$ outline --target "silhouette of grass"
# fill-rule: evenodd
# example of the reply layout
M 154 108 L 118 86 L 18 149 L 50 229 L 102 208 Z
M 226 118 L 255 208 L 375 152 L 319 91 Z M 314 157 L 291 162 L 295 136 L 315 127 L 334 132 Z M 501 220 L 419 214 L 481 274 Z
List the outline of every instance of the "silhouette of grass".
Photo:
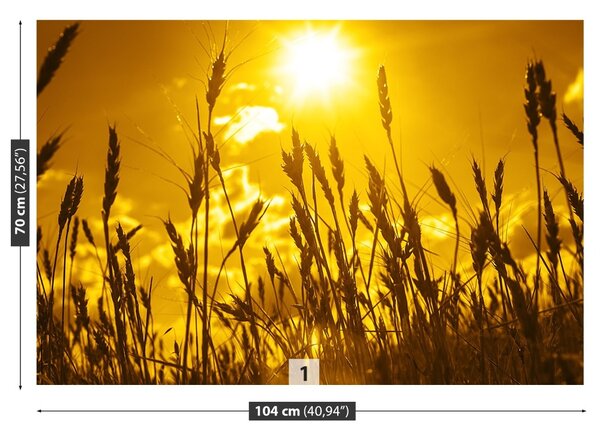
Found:
M 569 229 L 556 212 L 546 188 L 542 191 L 537 152 L 541 116 L 549 118 L 553 137 L 557 136 L 555 97 L 538 62 L 527 65 L 525 113 L 533 143 L 537 179 L 539 216 L 536 231 L 536 271 L 530 273 L 512 254 L 499 218 L 503 207 L 504 179 L 512 176 L 504 159 L 498 161 L 489 195 L 483 169 L 473 160 L 473 180 L 482 208 L 474 214 L 467 248 L 473 265 L 459 273 L 457 266 L 461 237 L 458 216 L 468 216 L 455 195 L 462 187 L 451 188 L 442 169 L 429 167 L 437 196 L 450 209 L 455 225 L 455 248 L 448 267 L 433 266 L 430 248 L 425 246 L 417 196 L 409 196 L 393 140 L 391 104 L 385 67 L 380 66 L 376 81 L 382 123 L 393 157 L 402 197 L 397 199 L 378 163 L 365 156 L 369 215 L 362 214 L 358 191 L 348 192 L 344 161 L 333 136 L 328 149 L 330 168 L 325 167 L 317 147 L 302 140 L 298 131 L 292 130 L 291 151 L 282 151 L 282 169 L 290 181 L 289 247 L 295 254 L 297 273 L 280 260 L 280 246 L 264 245 L 265 276 L 250 277 L 245 248 L 267 212 L 269 202 L 258 197 L 244 218 L 230 196 L 219 148 L 211 128 L 213 112 L 230 72 L 227 36 L 213 53 L 207 79 L 205 129 L 201 125 L 200 104 L 196 100 L 197 122 L 190 172 L 173 160 L 185 182 L 186 203 L 192 221 L 183 230 L 165 216 L 164 228 L 173 250 L 172 262 L 186 294 L 185 333 L 166 347 L 165 332 L 155 331 L 153 309 L 153 279 L 147 288 L 139 282 L 130 243 L 140 236 L 140 226 L 127 230 L 109 214 L 119 191 L 121 156 L 117 127 L 110 127 L 101 218 L 105 248 L 103 259 L 87 219 L 74 218 L 83 194 L 83 179 L 75 176 L 66 189 L 58 215 L 59 232 L 55 241 L 38 233 L 38 383 L 151 384 L 237 384 L 286 383 L 285 369 L 287 358 L 304 357 L 321 359 L 321 383 L 346 384 L 583 383 L 583 196 L 562 170 L 558 176 L 570 205 Z M 87 244 L 95 250 L 104 291 L 97 301 L 97 315 L 88 310 L 89 290 L 66 277 L 68 236 L 72 218 L 81 223 L 85 239 L 77 237 L 75 224 L 69 246 L 71 270 L 78 261 L 78 246 Z M 210 197 L 215 190 L 224 196 L 235 235 L 234 243 L 221 254 L 209 250 Z M 218 296 L 220 276 L 236 255 L 241 274 L 240 291 Z M 63 267 L 62 300 L 54 296 L 56 267 Z M 76 25 L 60 44 L 62 55 L 49 65 L 58 65 L 77 30 Z M 52 146 L 43 146 L 43 169 L 48 169 Z M 220 265 L 214 284 L 209 281 L 209 264 Z M 547 252 L 541 247 L 543 209 Z M 231 339 L 217 342 L 216 329 Z M 65 249 L 62 264 L 57 252 L 62 242 Z M 576 258 L 573 267 L 564 268 L 565 259 Z M 568 129 L 578 137 L 579 130 L 565 120 Z M 53 261 L 50 257 L 48 247 L 56 247 Z

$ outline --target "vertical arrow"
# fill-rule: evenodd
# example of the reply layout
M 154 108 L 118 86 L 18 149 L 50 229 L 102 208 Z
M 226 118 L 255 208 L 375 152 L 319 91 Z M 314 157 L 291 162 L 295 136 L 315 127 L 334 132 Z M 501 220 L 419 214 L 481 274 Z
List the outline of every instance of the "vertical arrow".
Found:
M 22 68 L 21 64 L 22 42 L 22 21 L 19 21 L 19 139 L 22 139 L 21 132 L 21 105 L 22 107 L 21 100 L 21 88 L 22 86 L 21 81 L 22 73 L 21 75 Z
M 22 390 L 22 300 L 21 271 L 21 261 L 22 263 L 21 254 L 21 247 L 19 247 L 19 389 Z
M 21 253 L 22 247 L 19 245 L 19 389 L 22 390 L 22 260 Z M 22 99 L 21 95 L 22 81 L 22 22 L 20 19 L 19 24 L 19 139 L 22 139 L 22 132 L 21 128 L 22 122 Z

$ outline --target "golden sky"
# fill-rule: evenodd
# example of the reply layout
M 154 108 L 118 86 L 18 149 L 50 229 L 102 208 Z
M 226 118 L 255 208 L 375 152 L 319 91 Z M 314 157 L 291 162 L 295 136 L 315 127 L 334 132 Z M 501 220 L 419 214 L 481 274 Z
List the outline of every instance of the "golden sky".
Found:
M 184 184 L 180 175 L 147 147 L 160 147 L 184 168 L 191 168 L 190 137 L 184 123 L 195 125 L 195 96 L 200 100 L 202 120 L 206 120 L 204 97 L 209 60 L 205 50 L 219 44 L 228 25 L 231 73 L 216 108 L 213 129 L 220 131 L 221 159 L 236 210 L 243 217 L 259 194 L 272 204 L 247 247 L 250 266 L 258 275 L 263 269 L 262 245 L 278 246 L 284 259 L 293 265 L 288 230 L 290 184 L 281 169 L 281 148 L 289 149 L 292 125 L 326 157 L 330 134 L 334 134 L 346 164 L 346 184 L 366 201 L 366 178 L 363 155 L 367 155 L 382 170 L 392 171 L 392 162 L 378 108 L 376 74 L 379 64 L 386 66 L 394 119 L 394 140 L 401 145 L 404 175 L 413 196 L 425 185 L 427 194 L 418 203 L 427 245 L 442 254 L 433 261 L 446 268 L 450 257 L 442 255 L 453 242 L 444 232 L 454 230 L 450 213 L 438 202 L 427 167 L 432 164 L 443 170 L 458 196 L 460 222 L 466 234 L 478 204 L 469 164 L 473 156 L 482 163 L 490 184 L 497 159 L 506 157 L 505 195 L 510 204 L 504 221 L 511 234 L 511 250 L 523 260 L 534 251 L 519 225 L 535 222 L 533 153 L 523 110 L 524 71 L 528 59 L 541 58 L 558 96 L 557 107 L 583 128 L 583 23 L 578 21 L 315 21 L 244 21 L 234 22 L 154 21 L 83 21 L 78 36 L 54 80 L 38 99 L 38 141 L 66 129 L 66 140 L 38 187 L 38 221 L 49 238 L 57 235 L 56 215 L 66 183 L 75 172 L 85 177 L 85 191 L 78 216 L 87 218 L 101 240 L 101 201 L 109 124 L 116 123 L 122 146 L 121 182 L 113 214 L 128 229 L 141 222 L 144 227 L 132 244 L 138 278 L 146 285 L 153 275 L 160 320 L 166 327 L 180 321 L 186 299 L 176 276 L 172 252 L 161 221 L 170 214 L 176 225 L 189 221 L 186 197 L 172 182 Z M 228 250 L 234 236 L 222 196 L 215 191 L 211 219 L 211 245 L 217 254 Z M 542 122 L 540 145 L 542 175 L 560 215 L 567 213 L 552 173 L 558 169 L 547 126 Z M 583 187 L 583 151 L 565 129 L 559 131 L 568 176 L 578 186 Z M 38 64 L 68 22 L 39 21 L 38 26 Z M 76 276 L 87 285 L 97 284 L 96 261 L 90 249 L 81 248 Z M 471 264 L 465 250 L 465 269 Z M 215 255 L 215 267 L 222 257 Z

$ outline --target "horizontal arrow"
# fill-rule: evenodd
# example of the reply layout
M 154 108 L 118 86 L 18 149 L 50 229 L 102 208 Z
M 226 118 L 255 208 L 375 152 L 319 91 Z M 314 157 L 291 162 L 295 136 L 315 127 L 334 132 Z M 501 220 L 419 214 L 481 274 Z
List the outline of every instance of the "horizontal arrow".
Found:
M 356 413 L 585 413 L 586 409 L 398 409 L 394 410 L 386 409 L 374 410 L 357 410 Z M 232 410 L 210 409 L 38 409 L 38 413 L 248 413 L 248 410 Z
M 409 409 L 387 410 L 381 409 L 383 410 L 358 410 L 355 412 L 370 413 L 583 413 L 587 411 L 584 409 Z
M 38 409 L 37 412 L 42 413 L 248 413 L 248 410 L 229 410 L 207 409 L 206 410 L 200 409 Z

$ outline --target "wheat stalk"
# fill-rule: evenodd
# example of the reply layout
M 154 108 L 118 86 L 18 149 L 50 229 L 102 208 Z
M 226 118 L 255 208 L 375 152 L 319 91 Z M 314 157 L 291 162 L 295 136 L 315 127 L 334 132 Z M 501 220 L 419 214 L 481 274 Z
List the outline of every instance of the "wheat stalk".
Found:
M 433 182 L 440 198 L 450 207 L 455 224 L 456 232 L 456 241 L 451 273 L 451 277 L 457 282 L 456 277 L 456 267 L 458 255 L 458 250 L 460 238 L 460 232 L 457 213 L 456 198 L 452 192 L 443 174 L 433 166 L 431 166 L 430 170 Z
M 556 109 L 556 94 L 552 89 L 552 85 L 551 80 L 547 79 L 544 66 L 542 61 L 538 61 L 535 66 L 535 78 L 538 88 L 538 99 L 542 116 L 548 119 L 551 129 L 560 170 L 560 176 L 565 179 L 567 178 L 559 142 L 556 121 L 557 116 Z M 568 193 L 565 189 L 565 194 L 567 198 L 567 204 L 569 204 Z M 570 218 L 573 219 L 573 212 L 569 209 Z
M 37 95 L 39 96 L 50 82 L 61 65 L 63 60 L 76 36 L 78 35 L 79 23 L 74 23 L 64 29 L 54 46 L 50 47 L 46 56 L 39 70 L 37 84 Z
M 52 159 L 60 147 L 63 139 L 64 132 L 59 134 L 51 136 L 44 144 L 41 148 L 37 155 L 37 179 L 38 181 L 49 168 Z
M 493 202 L 495 206 L 496 220 L 496 231 L 499 232 L 499 219 L 502 202 L 503 189 L 504 171 L 505 164 L 504 159 L 500 159 L 496 167 L 494 174 L 494 192 L 491 196 Z
M 575 137 L 576 138 L 578 143 L 583 147 L 584 145 L 584 134 L 572 120 L 563 112 L 562 115 L 562 119 L 565 125 L 571 132 Z
M 542 236 L 542 210 L 541 183 L 539 161 L 539 156 L 538 135 L 537 128 L 540 122 L 540 107 L 539 94 L 537 91 L 539 76 L 538 70 L 539 68 L 539 63 L 529 62 L 527 66 L 525 96 L 526 101 L 524 106 L 527 118 L 527 124 L 529 132 L 531 136 L 534 149 L 534 157 L 536 173 L 536 191 L 537 213 L 537 236 L 536 241 L 537 247 L 540 247 Z M 538 254 L 536 262 L 535 283 L 534 290 L 536 298 L 539 287 L 540 275 L 540 259 Z M 552 97 L 544 95 L 546 97 L 545 106 L 546 114 L 549 115 L 548 110 L 548 99 Z
M 381 65 L 378 71 L 377 81 L 379 101 L 380 112 L 383 126 L 386 131 L 389 144 L 391 148 L 395 167 L 400 183 L 405 200 L 408 201 L 408 196 L 397 157 L 392 136 L 391 128 L 392 116 L 392 109 L 389 97 L 389 92 L 385 67 Z

